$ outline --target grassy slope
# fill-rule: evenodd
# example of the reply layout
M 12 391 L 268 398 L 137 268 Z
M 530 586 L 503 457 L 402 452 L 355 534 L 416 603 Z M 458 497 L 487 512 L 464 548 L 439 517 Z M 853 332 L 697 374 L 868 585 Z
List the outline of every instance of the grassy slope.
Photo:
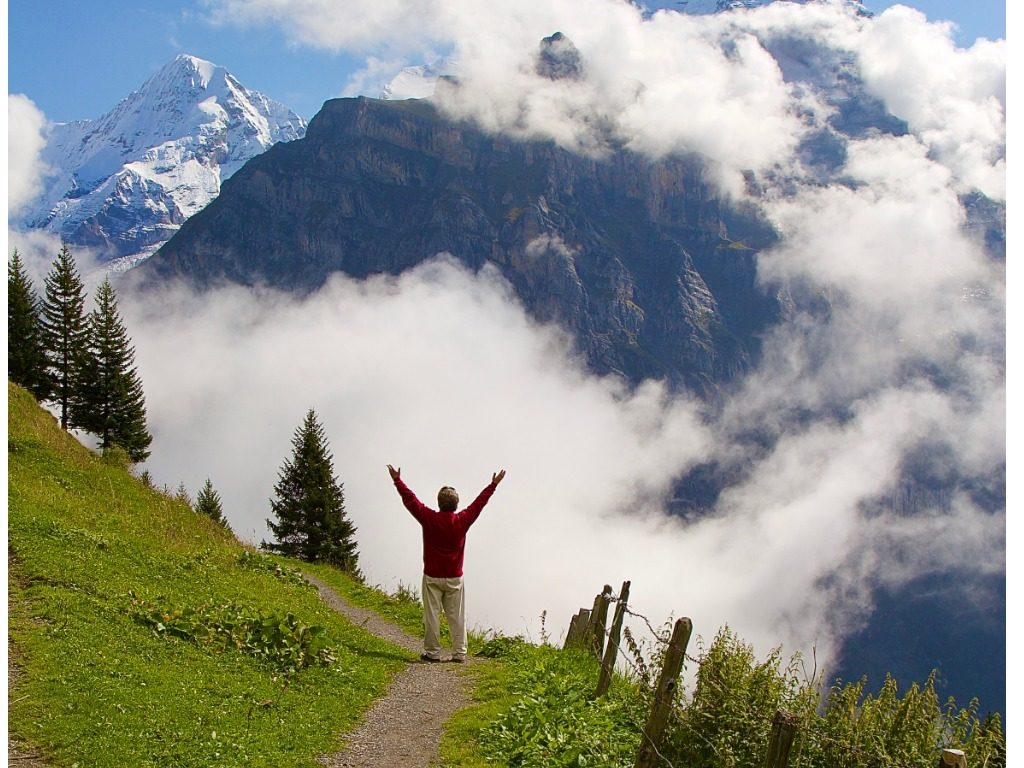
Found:
M 311 587 L 240 562 L 244 548 L 224 531 L 183 504 L 147 488 L 121 468 L 106 464 L 71 438 L 22 390 L 9 386 L 9 637 L 19 673 L 9 692 L 9 734 L 46 754 L 53 765 L 130 766 L 316 766 L 315 757 L 338 748 L 338 735 L 351 728 L 410 655 L 366 634 L 326 608 Z M 898 695 L 894 687 L 865 698 L 857 685 L 834 691 L 823 712 L 815 691 L 779 667 L 777 657 L 759 663 L 742 641 L 721 633 L 700 664 L 693 700 L 677 709 L 666 747 L 676 765 L 719 766 L 727 753 L 745 764 L 761 761 L 775 709 L 803 711 L 802 764 L 808 766 L 874 766 L 879 759 L 904 766 L 933 766 L 939 745 L 963 748 L 978 765 L 1005 766 L 1005 747 L 999 723 L 981 723 L 974 712 L 940 704 L 930 687 Z M 547 768 L 558 765 L 632 765 L 649 692 L 635 680 L 617 679 L 607 700 L 592 700 L 595 660 L 496 637 L 486 645 L 506 648 L 502 660 L 465 669 L 475 679 L 474 704 L 455 715 L 442 742 L 442 763 L 448 768 L 509 764 Z M 323 626 L 338 658 L 329 668 L 308 668 L 288 679 L 268 663 L 232 650 L 219 654 L 182 640 L 159 638 L 132 617 L 134 595 L 154 605 L 183 608 L 233 603 Z M 419 608 L 409 595 L 389 597 L 357 583 L 335 570 L 302 564 L 348 598 L 419 632 Z M 479 650 L 487 638 L 472 637 L 470 649 Z M 300 564 L 278 559 L 289 572 Z
M 406 653 L 363 632 L 324 606 L 313 589 L 240 564 L 243 547 L 223 530 L 182 503 L 147 488 L 122 468 L 107 464 L 65 433 L 24 391 L 9 384 L 9 637 L 18 675 L 9 692 L 9 734 L 46 754 L 55 765 L 131 766 L 315 766 L 315 757 L 339 747 L 338 734 L 350 729 L 408 658 Z M 281 616 L 290 611 L 306 624 L 323 625 L 338 659 L 330 668 L 307 667 L 289 680 L 272 665 L 233 650 L 217 653 L 184 640 L 159 638 L 132 617 L 132 595 L 156 605 L 182 608 L 233 603 Z

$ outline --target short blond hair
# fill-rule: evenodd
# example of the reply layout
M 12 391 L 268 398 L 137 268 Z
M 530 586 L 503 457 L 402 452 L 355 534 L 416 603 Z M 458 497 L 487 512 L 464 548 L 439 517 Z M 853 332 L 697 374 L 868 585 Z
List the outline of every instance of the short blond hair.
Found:
M 458 508 L 459 497 L 454 488 L 447 486 L 443 486 L 438 493 L 438 505 L 441 511 L 454 511 Z

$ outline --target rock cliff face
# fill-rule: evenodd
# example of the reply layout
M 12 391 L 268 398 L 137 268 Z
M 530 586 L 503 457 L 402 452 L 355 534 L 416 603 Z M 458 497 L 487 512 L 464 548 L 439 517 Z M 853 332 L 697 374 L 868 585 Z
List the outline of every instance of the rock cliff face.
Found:
M 753 216 L 726 206 L 706 179 L 699 160 L 675 158 L 654 162 L 624 151 L 600 160 L 576 156 L 550 143 L 514 142 L 441 118 L 427 102 L 357 99 L 330 100 L 310 123 L 304 139 L 278 145 L 249 162 L 225 184 L 218 199 L 187 221 L 173 239 L 136 270 L 141 278 L 181 276 L 201 286 L 225 279 L 244 284 L 266 283 L 300 292 L 316 289 L 336 270 L 358 277 L 379 273 L 398 273 L 443 251 L 476 270 L 488 261 L 499 268 L 537 319 L 558 322 L 574 334 L 595 371 L 620 373 L 633 382 L 656 376 L 708 396 L 750 365 L 757 352 L 757 332 L 777 317 L 778 303 L 755 285 L 755 253 L 773 240 L 771 230 Z

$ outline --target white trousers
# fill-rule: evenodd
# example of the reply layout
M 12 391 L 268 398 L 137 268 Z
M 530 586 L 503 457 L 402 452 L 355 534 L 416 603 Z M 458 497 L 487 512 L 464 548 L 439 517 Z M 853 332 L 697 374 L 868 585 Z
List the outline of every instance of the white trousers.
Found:
M 441 654 L 440 633 L 440 614 L 443 609 L 447 618 L 452 640 L 452 656 L 457 657 L 465 657 L 467 652 L 467 637 L 465 625 L 465 596 L 462 578 L 439 578 L 423 575 L 422 596 L 424 612 L 424 626 L 425 630 L 424 645 L 425 654 L 438 660 Z

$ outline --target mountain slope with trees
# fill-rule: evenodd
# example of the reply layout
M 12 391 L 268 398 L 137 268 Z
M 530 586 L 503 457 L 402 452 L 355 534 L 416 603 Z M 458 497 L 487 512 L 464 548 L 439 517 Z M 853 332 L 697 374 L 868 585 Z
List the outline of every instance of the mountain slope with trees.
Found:
M 359 277 L 380 273 L 396 274 L 445 251 L 474 270 L 491 263 L 508 279 L 533 317 L 566 327 L 596 372 L 619 373 L 634 383 L 653 376 L 709 396 L 750 367 L 759 349 L 759 332 L 778 318 L 781 308 L 777 298 L 756 285 L 755 255 L 775 239 L 771 228 L 757 216 L 720 198 L 699 157 L 670 157 L 656 162 L 625 150 L 602 159 L 583 157 L 543 141 L 514 141 L 444 118 L 428 101 L 380 101 L 361 98 L 329 100 L 311 122 L 303 139 L 275 146 L 237 171 L 210 205 L 185 222 L 178 234 L 125 278 L 158 285 L 177 277 L 203 289 L 227 281 L 248 285 L 267 284 L 302 294 L 317 289 L 335 271 Z
M 8 274 L 8 336 L 9 378 L 43 400 L 59 407 L 62 429 L 80 429 L 96 435 L 103 450 L 122 450 L 133 464 L 146 460 L 152 439 L 148 429 L 142 383 L 134 363 L 134 349 L 118 310 L 116 294 L 108 279 L 96 290 L 94 311 L 85 315 L 85 290 L 74 259 L 65 242 L 45 279 L 45 301 L 39 302 L 17 251 L 10 256 Z
M 99 457 L 69 435 L 21 388 L 9 383 L 8 406 L 9 581 L 8 586 L 9 647 L 15 678 L 9 693 L 8 730 L 23 752 L 43 755 L 59 765 L 174 765 L 201 768 L 217 765 L 307 766 L 338 746 L 340 734 L 353 727 L 411 655 L 367 634 L 327 608 L 295 568 L 243 547 L 224 526 L 132 476 L 115 456 Z M 249 628 L 232 635 L 230 627 Z
M 374 638 L 327 607 L 292 562 L 279 560 L 243 547 L 223 526 L 175 498 L 145 485 L 112 459 L 96 456 L 63 431 L 26 391 L 9 383 L 9 647 L 14 669 L 7 728 L 20 753 L 49 758 L 54 764 L 211 766 L 218 765 L 308 766 L 339 747 L 339 735 L 350 731 L 414 654 Z M 801 724 L 795 748 L 804 768 L 869 768 L 878 764 L 934 768 L 940 748 L 966 750 L 972 765 L 1005 767 L 1005 742 L 999 716 L 979 717 L 973 702 L 964 708 L 937 700 L 933 680 L 901 690 L 888 678 L 877 695 L 866 694 L 864 683 L 834 686 L 823 701 L 814 674 L 774 652 L 761 661 L 744 642 L 724 628 L 706 647 L 700 641 L 688 661 L 693 687 L 678 690 L 661 753 L 675 766 L 756 765 L 765 753 L 774 711 L 786 707 Z M 593 697 L 599 666 L 590 651 L 557 650 L 543 634 L 539 646 L 506 636 L 472 637 L 471 652 L 497 661 L 471 665 L 475 705 L 455 715 L 441 749 L 445 765 L 462 768 L 502 763 L 538 767 L 579 765 L 632 766 L 665 639 L 655 629 L 648 654 L 627 634 L 627 675 L 616 676 L 607 697 Z M 408 597 L 387 597 L 323 562 L 309 568 L 348 601 L 371 608 L 417 632 L 419 609 Z

